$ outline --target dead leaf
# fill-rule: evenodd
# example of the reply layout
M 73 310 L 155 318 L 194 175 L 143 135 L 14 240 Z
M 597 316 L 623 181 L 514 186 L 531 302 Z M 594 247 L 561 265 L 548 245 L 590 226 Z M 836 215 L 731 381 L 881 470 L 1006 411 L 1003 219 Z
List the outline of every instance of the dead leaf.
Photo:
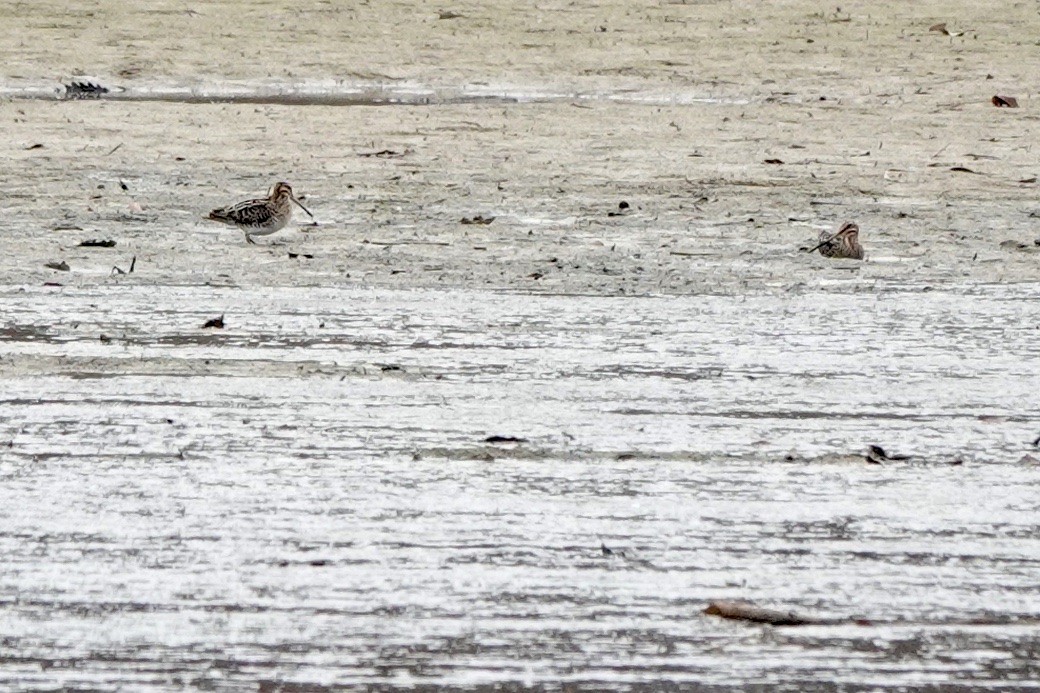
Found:
M 59 261 L 57 262 L 49 262 L 45 263 L 45 267 L 55 270 L 60 271 L 70 271 L 70 266 L 64 261 Z
M 522 438 L 510 435 L 492 435 L 485 438 L 484 442 L 489 443 L 522 443 L 527 442 L 527 439 Z
M 964 35 L 969 30 L 965 30 L 957 32 L 953 32 L 949 31 L 945 22 L 942 22 L 929 27 L 929 31 L 932 31 L 940 33 L 946 36 L 957 37 Z
M 493 222 L 496 217 L 484 217 L 480 215 L 477 215 L 471 218 L 463 217 L 459 222 L 464 225 L 487 225 Z
M 115 246 L 116 242 L 112 240 L 91 239 L 89 240 L 85 240 L 79 243 L 79 247 L 95 247 L 110 248 Z
M 39 143 L 35 143 L 25 148 L 26 151 L 31 150 L 40 149 L 44 147 L 44 145 Z
M 1019 106 L 1016 98 L 1011 96 L 1006 96 L 994 95 L 991 100 L 992 104 L 997 107 L 1019 108 Z
M 219 317 L 211 319 L 205 322 L 202 327 L 204 329 L 212 328 L 219 329 L 223 329 L 225 325 L 224 320 L 224 314 L 221 314 Z
M 1032 177 L 1019 180 L 1018 183 L 1027 184 L 1036 183 L 1037 181 L 1037 177 Z
M 966 167 L 960 166 L 956 166 L 951 168 L 948 170 L 955 172 L 962 172 L 974 174 L 978 174 L 979 173 Z
M 775 165 L 779 165 L 785 163 L 780 159 L 776 158 L 773 158 L 769 159 L 765 159 L 763 163 Z

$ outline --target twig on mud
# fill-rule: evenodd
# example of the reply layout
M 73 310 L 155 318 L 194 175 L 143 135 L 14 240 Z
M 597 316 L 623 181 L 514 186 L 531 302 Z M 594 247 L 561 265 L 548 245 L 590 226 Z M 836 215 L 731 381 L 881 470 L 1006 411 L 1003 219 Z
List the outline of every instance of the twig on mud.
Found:
M 988 616 L 977 618 L 955 619 L 915 620 L 889 619 L 881 620 L 858 618 L 815 618 L 801 615 L 792 611 L 784 611 L 759 607 L 749 602 L 718 600 L 710 602 L 702 613 L 728 619 L 778 626 L 829 625 L 852 625 L 859 626 L 900 625 L 933 626 L 940 627 L 973 626 L 1032 625 L 1040 623 L 1040 619 L 1031 617 L 1021 618 L 1010 616 Z
M 907 461 L 912 459 L 910 455 L 893 454 L 889 454 L 880 445 L 869 445 L 865 454 L 865 459 L 868 463 L 880 465 L 889 461 Z
M 381 246 L 414 245 L 450 246 L 451 242 L 445 241 L 375 241 L 364 239 L 361 243 L 370 245 Z
M 356 155 L 363 158 L 372 158 L 372 157 L 385 159 L 394 158 L 401 158 L 411 153 L 411 149 L 406 149 L 402 152 L 389 149 L 383 149 L 383 150 L 372 152 L 361 152 Z
M 777 626 L 815 625 L 845 622 L 845 619 L 816 619 L 799 615 L 791 611 L 787 612 L 759 607 L 747 602 L 733 601 L 712 601 L 703 613 L 731 620 L 740 620 Z
M 126 274 L 133 273 L 135 268 L 136 260 L 136 256 L 133 256 L 128 270 L 124 270 L 117 266 L 114 266 L 110 275 L 119 274 L 121 275 Z

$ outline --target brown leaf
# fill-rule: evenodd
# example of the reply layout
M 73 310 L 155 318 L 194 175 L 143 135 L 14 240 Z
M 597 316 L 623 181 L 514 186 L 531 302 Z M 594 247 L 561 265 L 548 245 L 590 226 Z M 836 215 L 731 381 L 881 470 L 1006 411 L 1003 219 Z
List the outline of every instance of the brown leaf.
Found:
M 779 165 L 785 163 L 780 159 L 776 158 L 772 158 L 770 159 L 766 159 L 765 158 L 764 163 L 768 164 Z
M 488 225 L 494 221 L 495 217 L 484 217 L 480 215 L 477 215 L 471 218 L 465 217 L 460 220 L 460 223 L 466 225 Z
M 965 30 L 957 32 L 953 32 L 949 31 L 945 22 L 942 22 L 929 27 L 929 31 L 932 31 L 940 33 L 946 36 L 957 37 L 964 35 L 969 30 Z
M 950 171 L 957 172 L 962 172 L 974 174 L 978 174 L 979 173 L 966 167 L 960 166 L 950 167 Z
M 49 262 L 45 263 L 45 267 L 55 270 L 60 271 L 70 271 L 70 266 L 64 261 L 59 261 L 57 262 Z
M 1033 176 L 1035 177 L 1031 177 L 1019 180 L 1018 183 L 1027 184 L 1036 183 L 1037 181 L 1037 177 Z
M 223 329 L 225 325 L 224 320 L 224 314 L 221 314 L 219 317 L 211 319 L 205 322 L 202 327 L 204 329 L 210 328 Z
M 1019 106 L 1016 97 L 995 95 L 991 99 L 992 104 L 997 107 L 1001 107 L 1018 108 Z
M 36 143 L 24 148 L 26 149 L 24 150 L 31 150 L 40 149 L 44 148 L 44 144 Z

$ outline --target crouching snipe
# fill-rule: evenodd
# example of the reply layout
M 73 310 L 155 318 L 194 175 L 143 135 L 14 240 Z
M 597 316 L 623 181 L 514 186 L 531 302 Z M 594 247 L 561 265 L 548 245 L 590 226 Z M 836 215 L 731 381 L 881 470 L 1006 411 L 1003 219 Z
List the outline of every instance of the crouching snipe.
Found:
M 252 237 L 273 234 L 286 226 L 292 215 L 292 202 L 297 205 L 313 219 L 313 214 L 295 197 L 289 184 L 284 182 L 278 182 L 272 188 L 267 198 L 249 200 L 230 206 L 216 209 L 209 213 L 208 219 L 237 227 L 244 232 L 247 242 L 254 245 Z
M 855 259 L 860 260 L 864 259 L 864 250 L 858 239 L 859 227 L 855 222 L 845 222 L 836 233 L 821 232 L 819 237 L 820 243 L 807 252 L 811 253 L 817 250 L 825 257 Z

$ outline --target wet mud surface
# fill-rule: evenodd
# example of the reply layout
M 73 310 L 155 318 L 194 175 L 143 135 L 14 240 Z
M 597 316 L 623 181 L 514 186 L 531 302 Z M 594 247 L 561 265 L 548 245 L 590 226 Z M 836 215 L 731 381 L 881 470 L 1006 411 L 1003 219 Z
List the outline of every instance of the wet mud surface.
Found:
M 1040 211 L 1033 88 L 1040 17 L 1027 2 L 1001 9 L 933 2 L 828 7 L 797 1 L 747 9 L 731 2 L 362 4 L 166 3 L 21 4 L 11 8 L 0 87 L 0 213 L 5 245 L 0 270 L 0 687 L 13 689 L 180 690 L 1035 690 L 1040 676 L 1040 500 Z M 261 194 L 285 179 L 315 215 L 248 246 L 240 232 L 204 221 L 208 210 Z M 848 623 L 772 628 L 702 614 L 715 599 L 738 600 Z M 832 261 L 803 251 L 846 219 L 859 223 L 867 261 Z M 63 100 L 62 85 L 89 78 L 112 88 L 102 99 Z M 1016 96 L 1020 108 L 995 108 L 993 94 Z
M 237 688 L 264 682 L 314 687 L 365 686 L 392 689 L 423 686 L 653 690 L 696 683 L 728 691 L 736 680 L 782 690 L 887 688 L 960 683 L 964 689 L 1031 684 L 1036 680 L 1037 462 L 1028 457 L 1037 408 L 1035 328 L 1018 325 L 1033 296 L 1009 287 L 857 297 L 814 292 L 788 298 L 672 297 L 566 297 L 427 291 L 122 286 L 8 290 L 3 298 L 12 328 L 4 334 L 3 477 L 5 685 Z M 720 621 L 699 612 L 717 597 L 745 599 L 825 616 L 869 618 L 879 623 L 783 629 Z M 870 466 L 861 453 L 872 442 L 911 459 Z M 200 328 L 215 313 L 226 314 L 223 331 Z

